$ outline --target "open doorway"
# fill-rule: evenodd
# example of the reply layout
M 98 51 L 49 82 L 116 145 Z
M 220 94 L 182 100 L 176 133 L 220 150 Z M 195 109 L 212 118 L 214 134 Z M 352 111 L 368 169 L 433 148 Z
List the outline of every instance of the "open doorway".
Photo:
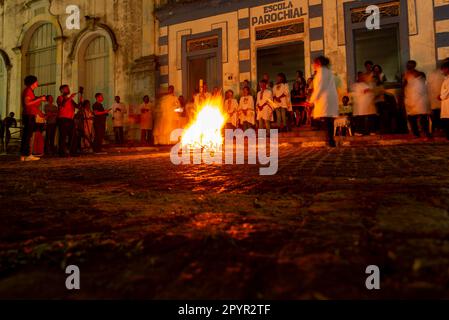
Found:
M 275 81 L 277 74 L 281 72 L 286 74 L 287 79 L 291 88 L 296 78 L 296 71 L 300 70 L 304 72 L 305 70 L 305 63 L 304 42 L 295 42 L 286 44 L 259 48 L 257 51 L 257 73 L 258 79 L 261 79 L 264 73 L 269 73 L 271 81 Z
M 216 54 L 209 54 L 211 55 L 195 56 L 189 57 L 188 62 L 188 67 L 187 71 L 188 79 L 188 98 L 191 98 L 195 91 L 199 90 L 199 84 L 200 80 L 204 80 L 208 86 L 210 92 L 214 87 L 220 88 L 221 84 L 219 75 L 219 71 L 218 60 Z

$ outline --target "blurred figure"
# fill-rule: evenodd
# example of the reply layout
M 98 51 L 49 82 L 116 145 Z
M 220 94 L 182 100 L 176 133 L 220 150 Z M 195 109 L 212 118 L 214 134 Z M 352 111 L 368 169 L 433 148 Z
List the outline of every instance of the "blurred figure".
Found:
M 91 104 L 89 100 L 84 100 L 82 103 L 80 108 L 76 116 L 76 122 L 78 133 L 78 142 L 77 146 L 81 152 L 85 152 L 89 150 L 93 151 L 94 147 L 94 128 L 93 130 L 94 115 L 91 109 Z
M 433 134 L 437 130 L 442 129 L 441 120 L 441 107 L 442 103 L 439 98 L 441 93 L 441 89 L 445 78 L 441 68 L 437 68 L 437 69 L 430 73 L 427 81 L 428 93 L 431 108 L 432 132 Z
M 352 89 L 353 98 L 354 102 L 353 111 L 354 120 L 356 125 L 355 128 L 355 135 L 359 136 L 364 135 L 368 135 L 374 132 L 374 124 L 375 118 L 377 113 L 375 105 L 375 98 L 373 90 L 367 82 L 366 79 L 370 77 L 365 73 L 359 72 L 357 82 L 353 84 Z
M 429 139 L 431 135 L 429 124 L 430 105 L 427 90 L 425 74 L 415 69 L 417 65 L 415 61 L 412 60 L 407 63 L 407 70 L 404 76 L 404 102 L 408 118 L 411 126 L 412 132 L 416 137 L 420 138 L 420 132 L 418 124 L 418 120 L 421 124 L 422 129 Z
M 180 104 L 179 99 L 175 94 L 175 90 L 174 86 L 169 86 L 167 94 L 161 98 L 160 103 L 160 111 L 158 115 L 155 120 L 154 129 L 154 145 L 170 145 L 171 141 L 170 137 L 172 132 L 178 127 L 178 121 L 181 113 L 179 112 L 180 108 Z
M 303 124 L 303 120 L 305 119 L 305 109 L 304 104 L 306 100 L 306 84 L 305 81 L 303 87 L 300 82 L 296 81 L 293 88 L 290 93 L 292 106 L 295 118 L 295 123 L 296 127 L 298 127 Z
M 387 80 L 382 68 L 380 65 L 374 65 L 372 69 L 373 76 L 375 81 L 377 85 L 383 85 Z
M 45 116 L 47 123 L 46 127 L 45 146 L 45 154 L 55 154 L 56 152 L 55 139 L 57 126 L 58 114 L 58 108 L 54 103 L 54 99 L 51 95 L 47 95 L 47 103 L 44 107 Z
M 143 97 L 143 103 L 140 107 L 141 119 L 140 128 L 141 126 L 141 141 L 142 145 L 153 145 L 153 126 L 154 128 L 153 115 L 154 107 L 150 100 L 149 96 L 147 95 Z
M 112 113 L 113 127 L 115 139 L 115 144 L 120 145 L 124 144 L 124 120 L 126 113 L 126 107 L 122 102 L 121 104 L 121 100 L 120 96 L 116 96 L 115 98 L 115 102 L 112 106 Z
M 442 85 L 440 95 L 440 99 L 442 103 L 441 106 L 441 117 L 446 135 L 446 136 L 449 141 L 449 59 L 446 59 L 443 63 L 441 69 L 445 78 L 445 79 Z
M 108 115 L 111 109 L 105 109 L 103 105 L 104 98 L 102 93 L 97 93 L 95 96 L 96 101 L 92 107 L 94 116 L 93 124 L 94 130 L 94 142 L 93 146 L 95 154 L 102 153 L 103 141 L 105 136 L 106 130 L 106 123 Z
M 322 55 L 314 60 L 313 67 L 316 72 L 316 75 L 313 82 L 313 87 L 314 89 L 312 95 L 309 100 L 310 103 L 314 104 L 314 108 L 313 115 L 314 119 L 323 119 L 327 128 L 328 141 L 329 147 L 337 147 L 334 138 L 334 120 L 338 115 L 338 96 L 333 73 L 330 69 L 330 60 Z

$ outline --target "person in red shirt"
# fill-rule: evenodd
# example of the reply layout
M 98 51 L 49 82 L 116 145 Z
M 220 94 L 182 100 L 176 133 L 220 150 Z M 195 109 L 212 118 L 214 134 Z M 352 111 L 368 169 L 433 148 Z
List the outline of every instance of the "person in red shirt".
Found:
M 22 119 L 23 129 L 21 145 L 21 161 L 35 161 L 41 158 L 35 157 L 31 154 L 31 140 L 36 127 L 36 115 L 40 112 L 39 107 L 41 103 L 46 101 L 46 96 L 36 97 L 34 91 L 38 86 L 38 79 L 34 76 L 30 75 L 25 78 L 24 83 L 26 87 L 22 94 L 22 106 L 23 110 Z
M 57 98 L 58 114 L 59 143 L 59 152 L 60 156 L 65 157 L 69 155 L 76 155 L 76 138 L 74 137 L 75 131 L 74 121 L 75 113 L 75 109 L 79 107 L 75 102 L 74 99 L 78 94 L 76 93 L 71 94 L 70 89 L 68 85 L 62 85 L 60 88 L 61 95 Z M 80 103 L 82 100 L 82 95 L 80 95 Z

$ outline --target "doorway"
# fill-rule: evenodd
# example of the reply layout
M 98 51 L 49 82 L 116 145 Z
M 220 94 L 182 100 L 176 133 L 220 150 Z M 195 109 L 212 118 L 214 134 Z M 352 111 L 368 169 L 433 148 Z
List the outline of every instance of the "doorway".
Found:
M 296 72 L 299 70 L 305 72 L 305 57 L 304 44 L 301 40 L 301 42 L 290 43 L 286 44 L 259 48 L 257 51 L 257 73 L 258 79 L 262 78 L 263 74 L 268 73 L 270 76 L 271 81 L 275 81 L 276 77 L 278 73 L 284 73 L 291 88 L 296 79 Z
M 219 73 L 218 59 L 216 54 L 208 54 L 210 55 L 196 56 L 189 57 L 188 62 L 187 74 L 188 80 L 187 89 L 189 99 L 192 98 L 193 93 L 199 91 L 199 86 L 200 80 L 204 80 L 207 85 L 210 92 L 214 87 L 221 88 L 221 83 Z

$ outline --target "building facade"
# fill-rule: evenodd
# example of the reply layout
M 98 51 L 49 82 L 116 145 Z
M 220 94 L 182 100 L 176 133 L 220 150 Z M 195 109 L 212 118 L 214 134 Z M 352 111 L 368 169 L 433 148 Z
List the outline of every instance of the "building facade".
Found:
M 111 105 L 114 95 L 120 95 L 124 101 L 130 104 L 136 104 L 140 102 L 144 93 L 154 97 L 157 77 L 155 50 L 156 29 L 154 15 L 154 1 L 144 0 L 52 0 L 1 0 L 0 5 L 0 113 L 3 118 L 7 113 L 12 111 L 19 115 L 21 106 L 20 99 L 24 76 L 32 73 L 38 77 L 40 85 L 37 94 L 57 95 L 60 84 L 69 84 L 75 93 L 81 85 L 85 88 L 85 98 L 93 100 L 96 92 L 104 93 L 106 105 Z M 66 12 L 68 5 L 77 5 L 80 10 L 80 29 L 69 29 L 66 22 L 70 15 Z
M 311 73 L 311 63 L 314 57 L 323 54 L 330 58 L 338 80 L 339 90 L 343 94 L 354 80 L 357 71 L 362 71 L 364 60 L 371 60 L 382 66 L 389 82 L 395 86 L 408 59 L 417 60 L 420 69 L 429 72 L 435 68 L 438 62 L 449 56 L 449 0 L 374 0 L 368 1 L 344 0 L 140 0 L 0 0 L 0 114 L 3 118 L 10 111 L 20 114 L 20 95 L 26 74 L 35 74 L 40 80 L 39 94 L 58 94 L 59 85 L 67 82 L 75 92 L 80 85 L 86 88 L 86 98 L 93 99 L 95 92 L 103 92 L 109 105 L 117 94 L 128 104 L 137 105 L 145 93 L 155 97 L 158 90 L 165 90 L 168 85 L 174 85 L 177 94 L 190 97 L 202 78 L 210 86 L 238 91 L 243 80 L 251 81 L 253 88 L 264 72 L 273 79 L 278 72 L 284 72 L 292 82 L 297 70 L 303 70 L 307 78 Z M 381 30 L 367 30 L 365 24 L 368 14 L 364 11 L 368 4 L 377 4 L 381 12 Z M 80 8 L 81 22 L 80 29 L 69 30 L 66 25 L 67 16 L 66 7 L 74 4 Z
M 278 72 L 284 72 L 290 81 L 295 79 L 296 70 L 302 70 L 308 78 L 311 74 L 311 63 L 314 57 L 324 54 L 330 58 L 339 83 L 339 90 L 343 93 L 354 80 L 357 71 L 364 71 L 363 64 L 368 59 L 382 66 L 391 86 L 397 85 L 407 60 L 412 59 L 417 61 L 420 69 L 429 72 L 435 68 L 438 62 L 449 56 L 449 0 L 403 0 L 399 1 L 383 0 L 360 1 L 348 0 L 287 0 L 283 1 L 263 0 L 228 0 L 188 1 L 161 1 L 157 3 L 156 16 L 159 22 L 158 51 L 160 66 L 160 82 L 162 86 L 174 84 L 179 93 L 189 97 L 196 88 L 199 78 L 205 79 L 210 87 L 221 87 L 238 91 L 243 80 L 250 80 L 254 88 L 263 74 L 268 72 L 273 80 Z M 376 4 L 380 9 L 381 30 L 367 30 L 365 21 L 369 16 L 365 10 L 369 4 Z

